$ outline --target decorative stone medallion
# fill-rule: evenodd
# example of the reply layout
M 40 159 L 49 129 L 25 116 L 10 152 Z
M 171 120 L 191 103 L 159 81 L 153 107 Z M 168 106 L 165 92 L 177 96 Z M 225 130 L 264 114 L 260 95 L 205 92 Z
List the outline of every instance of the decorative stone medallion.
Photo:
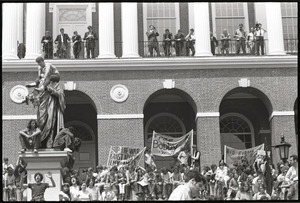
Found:
M 124 85 L 118 84 L 114 86 L 113 86 L 110 92 L 110 95 L 113 100 L 117 102 L 124 102 L 128 97 L 128 90 Z
M 10 97 L 15 103 L 19 103 L 20 104 L 28 94 L 28 90 L 25 86 L 21 85 L 17 85 L 13 87 L 10 92 Z

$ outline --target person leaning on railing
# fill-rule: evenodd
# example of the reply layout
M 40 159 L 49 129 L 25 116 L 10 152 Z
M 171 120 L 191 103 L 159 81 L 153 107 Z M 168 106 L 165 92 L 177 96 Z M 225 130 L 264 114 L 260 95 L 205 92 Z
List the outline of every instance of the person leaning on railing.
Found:
M 214 56 L 215 54 L 215 49 L 219 44 L 216 38 L 216 37 L 213 36 L 213 32 L 210 32 L 210 36 L 211 48 L 211 52 Z
M 43 47 L 44 57 L 46 59 L 52 59 L 53 57 L 53 40 L 51 36 L 50 37 L 50 33 L 51 32 L 47 31 L 45 32 L 45 36 L 43 36 L 41 42 L 43 46 L 41 47 Z
M 189 33 L 185 38 L 186 42 L 187 40 L 186 49 L 186 55 L 189 56 L 189 50 L 190 48 L 192 52 L 191 56 L 194 56 L 195 54 L 195 47 L 194 49 L 195 39 L 194 30 L 195 29 L 191 28 Z
M 264 55 L 264 33 L 267 32 L 266 30 L 262 28 L 262 24 L 260 23 L 256 23 L 255 35 L 256 39 L 256 55 L 260 55 L 259 52 L 259 48 L 261 48 L 261 55 Z
M 159 34 L 160 33 L 156 32 L 156 28 L 152 25 L 150 25 L 149 28 L 150 28 L 149 32 L 146 32 L 146 34 L 148 38 L 148 46 L 150 54 L 150 57 L 153 57 L 153 48 L 156 52 L 158 57 L 159 56 L 160 56 L 158 40 L 157 41 L 157 36 L 159 36 Z
M 171 50 L 172 42 L 173 38 L 172 33 L 169 32 L 169 29 L 166 29 L 164 34 L 163 35 L 163 45 L 165 56 L 171 56 Z
M 247 46 L 250 50 L 250 55 L 255 55 L 255 40 L 254 29 L 252 26 L 250 29 L 250 32 L 247 36 Z
M 242 48 L 243 53 L 245 56 L 246 52 L 245 47 L 245 43 L 246 33 L 243 28 L 243 24 L 239 24 L 239 30 L 238 28 L 235 32 L 234 38 L 236 39 L 236 54 L 238 55 L 240 51 L 240 48 Z
M 61 34 L 57 35 L 57 36 L 54 42 L 57 43 L 58 43 L 57 51 L 56 55 L 58 56 L 56 57 L 62 58 L 66 58 L 67 56 L 67 51 L 68 43 L 70 40 L 69 36 L 67 36 L 69 35 L 64 33 L 64 28 L 61 28 L 60 31 Z
M 180 56 L 182 51 L 182 49 L 184 45 L 184 40 L 185 38 L 181 30 L 179 29 L 177 33 L 174 37 L 175 44 L 176 56 Z
M 224 53 L 224 49 L 226 52 L 226 56 L 228 56 L 229 52 L 229 42 L 231 38 L 229 33 L 228 33 L 227 29 L 224 29 L 222 34 L 221 35 L 221 53 L 223 57 Z

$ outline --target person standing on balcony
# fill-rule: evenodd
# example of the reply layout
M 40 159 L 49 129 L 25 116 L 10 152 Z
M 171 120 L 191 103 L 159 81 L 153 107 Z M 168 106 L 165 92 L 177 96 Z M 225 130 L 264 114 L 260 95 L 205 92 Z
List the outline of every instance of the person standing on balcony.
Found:
M 238 28 L 235 32 L 234 38 L 236 38 L 236 54 L 238 55 L 240 51 L 241 46 L 243 51 L 244 56 L 246 54 L 245 45 L 246 33 L 243 28 L 243 24 L 239 24 L 239 30 Z
M 229 42 L 231 38 L 229 33 L 228 33 L 227 29 L 224 29 L 222 34 L 221 35 L 221 41 L 222 45 L 221 49 L 222 57 L 224 54 L 224 49 L 226 52 L 226 56 L 228 56 L 229 52 Z
M 59 58 L 66 58 L 67 56 L 68 41 L 70 41 L 69 35 L 64 33 L 64 28 L 61 28 L 60 30 L 60 34 L 56 37 L 55 42 L 56 43 L 58 43 L 58 46 L 57 53 L 56 53 Z
M 72 36 L 73 48 L 73 53 L 76 60 L 77 58 L 78 60 L 79 56 L 81 49 L 81 36 L 77 34 L 79 33 L 76 31 L 74 31 L 74 35 Z
M 247 46 L 250 50 L 250 55 L 255 55 L 255 40 L 254 29 L 255 28 L 251 27 L 250 32 L 247 36 Z
M 182 49 L 184 45 L 184 40 L 185 38 L 181 30 L 179 29 L 177 33 L 174 37 L 175 43 L 176 56 L 180 56 L 182 51 Z
M 190 48 L 192 52 L 191 56 L 194 56 L 195 54 L 195 47 L 194 49 L 195 39 L 194 30 L 195 29 L 191 28 L 189 34 L 185 37 L 186 43 L 187 41 L 186 48 L 186 55 L 189 56 L 189 50 Z
M 93 27 L 92 26 L 88 26 L 88 32 L 86 32 L 84 36 L 84 40 L 86 40 L 86 46 L 87 56 L 88 60 L 90 58 L 95 58 L 95 52 L 94 54 L 96 44 L 95 41 L 98 40 L 96 32 L 93 31 Z
M 215 54 L 215 49 L 219 44 L 216 38 L 216 37 L 213 36 L 213 32 L 210 32 L 210 36 L 211 48 L 211 52 L 214 56 Z
M 165 56 L 171 56 L 171 52 L 172 38 L 173 38 L 172 33 L 169 32 L 169 29 L 166 29 L 164 34 L 163 35 L 163 45 Z
M 260 55 L 259 52 L 259 48 L 261 48 L 261 55 L 264 55 L 264 33 L 267 32 L 266 30 L 262 28 L 262 24 L 261 23 L 257 23 L 256 26 L 255 34 L 256 40 L 256 55 Z
M 43 46 L 41 47 L 43 47 L 44 57 L 46 59 L 52 59 L 53 57 L 53 40 L 51 36 L 50 37 L 50 33 L 51 32 L 47 31 L 45 32 L 45 36 L 43 36 L 41 42 Z
M 157 41 L 157 36 L 159 36 L 159 34 L 160 33 L 156 32 L 156 28 L 152 25 L 150 25 L 149 28 L 150 29 L 148 33 L 147 31 L 146 34 L 148 38 L 148 46 L 150 54 L 150 57 L 153 57 L 153 48 L 156 52 L 158 57 L 159 56 L 160 56 L 158 40 Z

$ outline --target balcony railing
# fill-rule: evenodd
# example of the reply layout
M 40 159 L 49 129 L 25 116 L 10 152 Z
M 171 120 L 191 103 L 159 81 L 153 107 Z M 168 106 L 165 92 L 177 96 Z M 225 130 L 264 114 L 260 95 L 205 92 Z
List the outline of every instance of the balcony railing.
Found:
M 184 41 L 180 44 L 176 44 L 174 40 L 169 43 L 170 44 L 159 41 L 153 47 L 153 56 L 151 56 L 150 52 L 149 41 L 139 41 L 139 53 L 142 57 L 158 57 L 158 54 L 161 57 L 178 57 L 183 56 L 187 57 L 191 56 L 191 51 L 188 47 L 188 42 Z M 222 55 L 222 44 L 221 40 L 218 40 L 218 46 L 215 47 L 215 56 L 230 56 L 257 55 L 257 44 L 255 41 L 252 45 L 245 40 L 245 49 L 246 53 L 244 54 L 241 46 L 239 54 L 237 54 L 237 40 L 229 40 L 228 54 L 226 54 L 226 49 Z M 284 48 L 287 54 L 298 54 L 298 39 L 284 39 Z M 60 53 L 57 48 L 57 44 L 53 44 L 52 48 L 43 51 L 43 57 L 50 59 L 61 59 Z M 66 51 L 66 59 L 75 59 L 73 51 L 73 43 L 69 42 Z M 85 42 L 81 42 L 80 46 L 81 48 L 78 59 L 87 59 L 87 50 L 86 52 Z M 24 58 L 26 55 L 26 45 L 21 43 L 18 47 L 18 54 L 19 58 Z M 264 40 L 264 56 L 268 48 L 267 40 Z M 122 42 L 115 42 L 115 47 L 122 48 Z M 159 54 L 155 50 L 156 45 L 158 48 Z M 261 47 L 259 50 L 259 55 L 261 55 Z M 120 53 L 120 50 L 116 49 L 116 52 Z M 178 53 L 176 55 L 176 49 L 178 49 Z M 97 51 L 95 47 L 95 54 Z M 46 56 L 49 52 L 48 57 Z

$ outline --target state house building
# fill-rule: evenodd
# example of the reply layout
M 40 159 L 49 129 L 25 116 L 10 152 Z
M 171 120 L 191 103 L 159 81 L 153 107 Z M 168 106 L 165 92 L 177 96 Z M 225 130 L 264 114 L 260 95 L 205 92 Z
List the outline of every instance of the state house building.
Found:
M 32 105 L 18 104 L 18 92 L 27 91 L 21 86 L 32 82 L 37 76 L 37 68 L 36 57 L 43 55 L 41 40 L 47 30 L 54 40 L 62 27 L 71 38 L 75 30 L 83 37 L 90 24 L 99 37 L 96 42 L 95 59 L 86 59 L 85 42 L 82 42 L 82 48 L 79 59 L 74 58 L 70 41 L 67 59 L 54 58 L 45 60 L 58 68 L 61 78 L 60 82 L 64 90 L 67 107 L 64 116 L 65 127 L 74 126 L 83 143 L 80 150 L 76 155 L 76 167 L 80 168 L 106 164 L 110 146 L 150 147 L 153 131 L 175 137 L 181 136 L 193 129 L 194 133 L 193 140 L 201 154 L 201 166 L 215 164 L 222 158 L 224 145 L 240 149 L 250 148 L 265 143 L 272 156 L 273 164 L 279 161 L 279 153 L 273 146 L 279 144 L 282 134 L 291 145 L 290 154 L 297 154 L 298 144 L 298 99 L 297 75 L 298 43 L 298 16 L 297 3 L 280 2 L 274 3 L 243 2 L 227 3 L 185 3 L 4 3 L 2 9 L 2 129 L 2 157 L 8 157 L 11 163 L 16 163 L 20 149 L 19 131 L 25 128 L 29 120 L 36 117 L 36 110 Z M 234 33 L 242 22 L 247 35 L 251 27 L 260 22 L 266 31 L 264 35 L 265 55 L 250 55 L 248 46 L 246 55 L 236 55 Z M 195 29 L 195 57 L 189 56 L 183 47 L 181 56 L 176 56 L 174 47 L 171 47 L 172 56 L 164 56 L 164 51 L 161 41 L 167 27 L 174 36 L 180 28 L 186 37 L 191 27 Z M 220 53 L 221 41 L 214 56 L 211 52 L 210 31 L 219 40 L 224 29 L 228 30 L 231 38 L 228 56 L 222 56 Z M 148 39 L 146 33 L 149 29 L 149 25 L 154 25 L 158 33 L 159 49 L 162 57 L 150 57 L 147 44 Z M 157 157 L 157 166 L 168 166 L 173 157 L 164 159 Z M 18 47 L 21 43 L 26 46 L 25 56 L 18 58 Z

